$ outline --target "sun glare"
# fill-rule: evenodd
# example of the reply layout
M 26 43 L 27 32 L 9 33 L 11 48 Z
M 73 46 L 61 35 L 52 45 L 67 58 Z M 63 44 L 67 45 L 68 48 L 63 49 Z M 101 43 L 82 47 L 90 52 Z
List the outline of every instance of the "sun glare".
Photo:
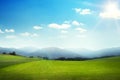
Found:
M 114 2 L 110 2 L 104 6 L 104 11 L 101 13 L 100 14 L 101 17 L 104 18 L 109 18 L 116 19 L 120 19 L 120 10 L 118 4 Z
M 111 19 L 115 21 L 115 25 L 117 28 L 117 30 L 118 34 L 120 30 L 119 26 L 119 22 L 118 21 L 116 21 L 120 19 L 120 10 L 119 6 L 117 2 L 109 2 L 107 3 L 106 3 L 104 7 L 104 11 L 100 13 L 100 16 L 103 18 L 107 19 Z M 109 24 L 110 24 L 110 23 L 109 22 Z
M 110 3 L 106 5 L 105 8 L 106 12 L 113 14 L 117 13 L 118 11 L 119 13 L 119 9 L 117 4 L 115 3 Z

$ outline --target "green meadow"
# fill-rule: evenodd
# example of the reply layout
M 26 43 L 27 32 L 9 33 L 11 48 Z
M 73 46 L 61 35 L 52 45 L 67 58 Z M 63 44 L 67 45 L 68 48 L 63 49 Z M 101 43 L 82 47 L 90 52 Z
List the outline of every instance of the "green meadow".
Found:
M 92 60 L 82 61 L 61 61 L 49 60 L 45 60 L 34 58 L 28 58 L 20 56 L 2 55 L 0 55 L 0 80 L 120 80 L 120 57 L 116 57 L 106 58 Z

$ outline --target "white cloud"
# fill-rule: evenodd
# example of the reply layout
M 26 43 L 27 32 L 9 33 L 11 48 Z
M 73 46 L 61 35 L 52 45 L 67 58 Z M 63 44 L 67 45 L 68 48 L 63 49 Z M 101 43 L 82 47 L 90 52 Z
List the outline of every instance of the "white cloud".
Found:
M 72 25 L 77 26 L 83 26 L 85 24 L 81 23 L 77 22 L 79 21 L 72 21 Z
M 8 35 L 4 38 L 11 39 L 13 39 L 17 37 L 14 35 Z
M 73 9 L 77 12 L 75 13 L 78 13 L 82 15 L 85 15 L 92 14 L 92 11 L 90 9 L 86 9 L 77 8 Z
M 37 30 L 43 29 L 43 27 L 39 26 L 33 26 L 34 29 Z
M 25 33 L 21 33 L 20 35 L 26 37 L 38 37 L 39 35 L 35 33 L 23 32 Z
M 0 28 L 0 33 L 5 33 L 1 30 Z
M 16 31 L 13 29 L 5 29 L 5 32 L 10 33 L 11 32 L 12 33 Z
M 28 36 L 32 35 L 28 32 L 24 32 L 26 33 L 21 33 L 20 35 L 24 36 Z
M 75 30 L 79 31 L 81 33 L 87 32 L 87 30 L 82 28 L 76 28 Z
M 76 8 L 74 9 L 76 12 L 77 13 L 81 12 L 81 9 L 80 8 Z
M 81 15 L 85 15 L 90 14 L 93 12 L 89 9 L 83 9 L 80 13 Z
M 109 13 L 111 12 L 102 12 L 98 15 L 101 17 L 104 18 L 116 19 L 120 19 L 120 11 L 116 11 L 116 13 L 114 10 L 113 12 Z
M 61 30 L 61 33 L 65 34 L 69 32 L 65 30 Z
M 71 27 L 71 25 L 70 24 L 66 24 L 64 23 L 60 25 L 60 24 L 53 23 L 48 25 L 49 28 L 60 29 L 67 29 Z
M 35 33 L 34 33 L 30 36 L 33 37 L 38 37 L 39 35 Z

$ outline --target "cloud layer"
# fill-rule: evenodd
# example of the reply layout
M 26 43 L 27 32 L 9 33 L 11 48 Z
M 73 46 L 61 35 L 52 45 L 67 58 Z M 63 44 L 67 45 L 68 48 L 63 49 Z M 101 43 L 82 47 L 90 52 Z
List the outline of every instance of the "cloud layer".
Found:
M 5 32 L 10 33 L 12 33 L 16 31 L 13 29 L 5 29 Z
M 71 25 L 69 24 L 64 24 L 66 23 L 60 24 L 52 23 L 48 25 L 49 28 L 60 29 L 67 29 L 71 27 Z
M 87 30 L 83 28 L 79 28 L 81 27 L 74 29 L 78 31 L 81 33 L 87 32 Z
M 84 24 L 74 20 L 73 22 L 72 20 L 72 25 L 77 26 L 83 26 Z
M 92 11 L 91 10 L 86 8 L 87 9 L 76 8 L 74 9 L 76 13 L 78 13 L 82 15 L 85 15 L 92 14 Z
M 40 36 L 36 33 L 35 33 L 23 32 L 25 33 L 21 33 L 20 35 L 26 37 L 36 37 Z
M 33 26 L 33 29 L 38 30 L 43 29 L 43 27 L 39 26 Z

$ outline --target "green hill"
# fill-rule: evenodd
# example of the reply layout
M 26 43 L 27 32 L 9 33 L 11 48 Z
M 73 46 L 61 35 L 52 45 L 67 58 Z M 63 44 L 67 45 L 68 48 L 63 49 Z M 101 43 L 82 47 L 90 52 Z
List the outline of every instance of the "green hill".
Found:
M 58 61 L 46 60 L 42 60 L 38 61 L 38 59 L 34 59 L 32 60 L 28 58 L 23 57 L 11 56 L 2 57 L 2 59 L 0 55 L 0 61 L 3 63 L 1 64 L 0 62 L 0 67 L 1 66 L 5 64 L 9 64 L 7 63 L 6 63 L 6 59 L 9 62 L 8 58 L 9 59 L 12 61 L 10 61 L 11 65 L 13 60 L 13 63 L 15 59 L 15 61 L 17 60 L 16 64 L 7 66 L 1 67 L 0 72 L 0 80 L 120 80 L 120 57 L 116 57 L 92 60 L 84 61 Z M 21 61 L 21 63 L 18 62 Z M 11 57 L 11 59 L 9 58 Z M 5 63 L 4 62 L 5 59 Z
M 27 62 L 39 60 L 40 59 L 32 58 L 28 58 L 20 56 L 16 56 L 8 55 L 1 55 L 0 53 L 0 68 L 5 67 L 12 65 L 14 65 Z

